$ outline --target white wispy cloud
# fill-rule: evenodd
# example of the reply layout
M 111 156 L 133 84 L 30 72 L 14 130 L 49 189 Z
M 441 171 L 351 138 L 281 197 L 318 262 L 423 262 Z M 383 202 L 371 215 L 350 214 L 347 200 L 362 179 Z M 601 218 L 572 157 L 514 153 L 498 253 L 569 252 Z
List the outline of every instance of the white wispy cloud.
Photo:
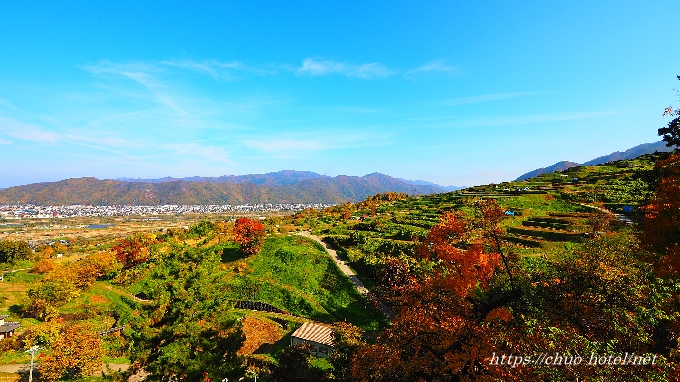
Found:
M 487 102 L 506 99 L 516 98 L 526 96 L 538 94 L 543 92 L 510 92 L 508 93 L 497 93 L 475 96 L 454 98 L 450 99 L 442 100 L 441 103 L 447 106 L 456 106 L 461 105 L 478 103 Z
M 374 128 L 357 130 L 345 128 L 338 129 L 330 127 L 318 128 L 314 131 L 309 131 L 295 135 L 288 134 L 269 137 L 251 137 L 240 141 L 244 146 L 282 158 L 301 157 L 307 156 L 308 153 L 328 150 L 349 149 L 358 149 L 389 145 L 391 144 L 393 134 L 382 129 L 384 127 L 372 126 Z
M 207 75 L 219 80 L 233 80 L 237 77 L 232 73 L 235 71 L 244 70 L 244 65 L 238 61 L 226 62 L 222 62 L 211 60 L 204 61 L 182 60 L 171 60 L 169 61 L 163 61 L 159 63 L 166 66 L 185 69 Z
M 265 152 L 274 152 L 278 153 L 282 152 L 299 151 L 315 151 L 329 148 L 328 144 L 324 142 L 315 140 L 305 140 L 284 139 L 280 140 L 246 140 L 241 142 L 249 147 Z
M 66 143 L 79 146 L 93 149 L 100 152 L 107 152 L 124 157 L 129 156 L 130 151 L 144 148 L 147 144 L 145 142 L 126 139 L 114 136 L 109 132 L 93 132 L 73 131 L 64 133 L 64 139 Z
M 392 71 L 383 65 L 378 63 L 371 63 L 362 65 L 354 69 L 346 74 L 350 77 L 355 77 L 363 79 L 370 79 L 388 76 L 397 72 Z
M 368 80 L 390 76 L 399 73 L 378 62 L 359 64 L 316 58 L 305 58 L 300 66 L 284 64 L 247 65 L 239 61 L 228 61 L 175 59 L 159 61 L 125 62 L 120 63 L 108 61 L 102 61 L 81 66 L 84 70 L 97 75 L 116 75 L 126 77 L 152 89 L 157 89 L 159 84 L 152 81 L 164 76 L 171 76 L 182 71 L 197 73 L 208 76 L 216 80 L 230 81 L 237 80 L 249 74 L 260 76 L 274 75 L 280 72 L 293 72 L 299 76 L 324 76 L 334 74 L 344 75 L 348 77 Z
M 148 73 L 144 72 L 121 72 L 122 75 L 146 87 L 149 92 L 154 95 L 159 102 L 177 113 L 181 116 L 187 116 L 189 113 L 182 107 L 174 96 L 170 94 L 160 81 Z
M 83 69 L 94 74 L 118 74 L 140 72 L 144 73 L 157 72 L 162 69 L 157 65 L 152 63 L 142 62 L 126 62 L 122 63 L 118 62 L 114 62 L 106 60 L 103 60 L 96 63 L 90 63 L 80 66 Z
M 96 63 L 90 63 L 80 67 L 94 74 L 114 74 L 128 76 L 134 79 L 138 78 L 138 73 L 153 74 L 158 76 L 176 74 L 180 71 L 184 71 L 197 73 L 211 77 L 217 80 L 221 80 L 232 81 L 240 78 L 243 73 L 259 75 L 260 76 L 276 74 L 280 65 L 268 65 L 260 66 L 248 65 L 238 61 L 199 60 L 181 59 L 173 59 L 169 60 L 128 62 L 118 63 L 104 60 Z
M 2 138 L 0 138 L 0 144 L 6 144 L 4 145 L 11 144 L 12 144 L 12 141 L 6 140 Z
M 30 124 L 25 123 L 17 120 L 0 116 L 0 132 L 10 137 L 21 140 L 36 142 L 46 142 L 53 143 L 57 142 L 62 138 L 61 134 Z
M 158 66 L 143 63 L 131 64 L 113 64 L 107 62 L 98 66 L 88 66 L 87 69 L 93 73 L 100 74 L 109 74 L 123 77 L 133 81 L 144 87 L 149 93 L 153 95 L 158 102 L 182 116 L 187 116 L 188 112 L 180 105 L 161 80 L 158 75 L 163 72 Z
M 230 160 L 226 150 L 224 148 L 215 146 L 205 146 L 194 143 L 173 143 L 162 145 L 166 149 L 171 150 L 176 154 L 183 156 L 190 156 L 202 158 L 214 162 L 233 164 L 235 163 Z
M 406 76 L 413 75 L 431 73 L 446 74 L 450 75 L 457 74 L 459 71 L 458 67 L 450 65 L 445 64 L 443 60 L 437 60 L 422 65 L 414 69 L 410 70 L 405 73 Z
M 323 76 L 333 74 L 340 74 L 349 77 L 353 77 L 363 79 L 371 79 L 389 76 L 396 73 L 380 63 L 371 63 L 359 65 L 321 59 L 308 58 L 303 60 L 302 66 L 296 70 L 296 75 Z
M 303 65 L 297 70 L 297 74 L 300 75 L 321 76 L 336 73 L 343 73 L 348 71 L 349 69 L 346 64 L 330 60 L 319 60 L 308 58 L 303 61 Z
M 215 79 L 220 80 L 232 81 L 240 78 L 242 73 L 253 74 L 261 76 L 276 74 L 278 72 L 274 66 L 270 65 L 261 66 L 247 65 L 239 61 L 232 61 L 224 62 L 216 60 L 208 60 L 200 61 L 184 59 L 182 60 L 170 60 L 158 62 L 164 66 L 184 69 L 207 75 Z
M 454 123 L 454 125 L 465 127 L 479 127 L 502 126 L 513 126 L 539 123 L 556 122 L 585 119 L 598 118 L 621 114 L 619 111 L 607 110 L 603 111 L 577 112 L 542 113 L 517 116 L 506 116 L 486 118 L 472 119 L 465 120 Z

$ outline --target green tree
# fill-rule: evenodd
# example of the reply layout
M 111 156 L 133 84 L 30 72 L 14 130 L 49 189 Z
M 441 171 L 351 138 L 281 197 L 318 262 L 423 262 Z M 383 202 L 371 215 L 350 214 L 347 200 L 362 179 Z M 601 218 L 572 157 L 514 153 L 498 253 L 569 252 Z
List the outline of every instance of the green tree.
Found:
M 31 256 L 32 252 L 28 244 L 24 241 L 2 240 L 0 243 L 0 263 L 14 263 L 20 260 L 28 259 Z
M 189 228 L 188 235 L 191 237 L 197 238 L 206 236 L 210 233 L 215 230 L 215 223 L 205 220 L 204 220 Z
M 351 373 L 352 357 L 362 345 L 364 345 L 362 338 L 363 332 L 361 329 L 346 322 L 338 324 L 334 332 L 334 347 L 328 359 L 333 366 L 333 379 L 337 381 L 342 381 L 349 382 L 353 381 Z
M 32 285 L 27 292 L 27 301 L 24 305 L 23 311 L 29 316 L 37 318 L 45 321 L 58 317 L 57 308 L 78 296 L 80 292 L 74 283 L 72 279 L 55 277 L 55 278 L 47 278 Z
M 314 346 L 307 344 L 298 344 L 298 345 L 287 347 L 279 357 L 279 362 L 278 367 L 274 368 L 273 375 L 278 382 L 319 382 L 325 380 L 327 376 L 325 371 L 317 368 L 312 363 L 311 351 Z
M 152 305 L 145 307 L 133 323 L 133 357 L 134 367 L 144 369 L 151 374 L 146 380 L 157 381 L 173 380 L 198 381 L 208 378 L 219 381 L 224 378 L 235 379 L 243 375 L 242 358 L 236 354 L 245 340 L 239 321 L 230 313 L 231 307 L 223 297 L 221 277 L 219 270 L 219 259 L 210 251 L 205 252 L 195 249 L 184 251 L 177 249 L 169 253 L 150 275 L 157 283 L 154 289 L 147 292 L 155 301 Z

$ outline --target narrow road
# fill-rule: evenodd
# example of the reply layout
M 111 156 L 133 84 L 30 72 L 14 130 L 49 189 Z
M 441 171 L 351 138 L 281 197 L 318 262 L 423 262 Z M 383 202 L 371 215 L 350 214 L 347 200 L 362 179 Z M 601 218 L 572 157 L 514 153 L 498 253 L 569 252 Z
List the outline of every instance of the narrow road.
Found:
M 635 224 L 632 220 L 625 215 L 623 214 L 618 214 L 606 209 L 599 207 L 590 205 L 583 203 L 576 203 L 578 204 L 585 207 L 598 210 L 602 212 L 611 214 L 615 216 L 615 218 L 624 223 L 624 224 L 631 225 Z
M 350 280 L 360 294 L 370 300 L 375 300 L 378 304 L 380 309 L 387 318 L 391 320 L 392 315 L 388 307 L 376 299 L 376 298 L 364 285 L 353 270 L 347 265 L 345 261 L 341 259 L 335 250 L 322 241 L 320 237 L 314 235 L 307 231 L 303 231 L 295 234 L 301 236 L 314 240 L 323 246 L 327 252 L 336 263 L 338 267 Z

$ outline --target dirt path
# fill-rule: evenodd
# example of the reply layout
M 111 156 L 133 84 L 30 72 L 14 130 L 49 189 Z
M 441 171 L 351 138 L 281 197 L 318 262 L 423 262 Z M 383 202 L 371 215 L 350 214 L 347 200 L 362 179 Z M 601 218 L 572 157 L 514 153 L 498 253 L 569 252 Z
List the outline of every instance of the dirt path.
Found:
M 15 269 L 3 271 L 0 271 L 3 275 L 9 273 L 14 273 L 19 271 L 30 270 L 30 268 L 23 268 L 19 269 Z
M 636 224 L 632 221 L 632 220 L 625 215 L 623 214 L 618 214 L 603 208 L 586 204 L 584 203 L 576 203 L 578 204 L 585 207 L 601 211 L 602 212 L 614 215 L 616 219 L 617 219 L 625 224 L 630 225 Z
M 347 265 L 345 261 L 341 259 L 335 250 L 322 241 L 320 237 L 314 235 L 307 231 L 303 231 L 295 234 L 301 236 L 314 240 L 323 246 L 327 252 L 336 263 L 338 267 L 343 273 L 344 275 L 348 277 L 360 294 L 371 300 L 376 300 L 381 310 L 389 320 L 393 317 L 390 312 L 388 307 L 375 299 L 377 298 L 367 289 L 358 277 L 356 273 Z
M 30 364 L 12 364 L 10 365 L 4 365 L 0 366 L 0 372 L 12 373 L 27 372 L 29 371 Z
M 148 304 L 154 302 L 151 300 L 145 300 L 140 298 L 125 291 L 123 291 L 108 284 L 102 283 L 100 284 L 103 288 L 112 291 L 121 295 L 132 299 L 143 304 Z

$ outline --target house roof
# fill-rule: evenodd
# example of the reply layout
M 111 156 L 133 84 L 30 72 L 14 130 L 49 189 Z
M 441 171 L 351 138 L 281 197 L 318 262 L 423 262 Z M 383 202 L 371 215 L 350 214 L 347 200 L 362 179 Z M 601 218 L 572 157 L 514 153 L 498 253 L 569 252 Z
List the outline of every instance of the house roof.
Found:
M 10 316 L 6 315 L 0 315 L 0 320 L 6 319 L 6 318 Z
M 6 322 L 5 324 L 0 326 L 0 334 L 13 332 L 14 331 L 21 326 L 18 322 Z
M 299 338 L 303 340 L 311 341 L 319 343 L 330 346 L 333 346 L 333 329 L 329 327 L 317 324 L 306 322 L 291 335 L 294 337 Z

